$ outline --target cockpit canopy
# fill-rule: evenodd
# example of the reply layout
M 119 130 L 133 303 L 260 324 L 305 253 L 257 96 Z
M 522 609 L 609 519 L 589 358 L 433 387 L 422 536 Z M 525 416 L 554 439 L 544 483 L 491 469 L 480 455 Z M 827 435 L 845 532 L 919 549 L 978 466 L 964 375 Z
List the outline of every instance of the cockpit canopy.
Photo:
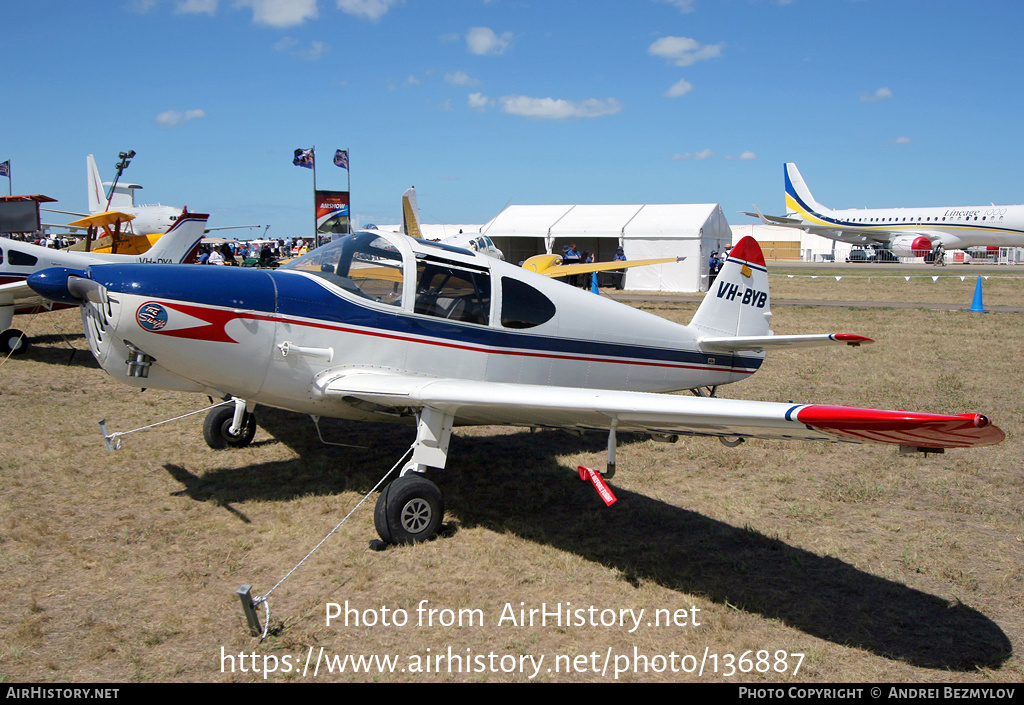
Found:
M 405 309 L 414 313 L 448 320 L 487 326 L 496 317 L 502 327 L 518 329 L 541 325 L 555 316 L 555 305 L 545 294 L 529 284 L 508 276 L 500 276 L 500 294 L 495 292 L 490 263 L 495 260 L 478 257 L 464 248 L 426 241 L 400 241 L 380 231 L 360 231 L 337 239 L 281 266 L 281 270 L 292 270 L 315 275 L 349 293 L 374 302 Z M 492 311 L 492 303 L 500 295 L 500 311 Z M 412 306 L 405 306 L 406 298 L 412 298 Z
M 301 271 L 316 275 L 351 293 L 375 301 L 392 305 L 400 305 L 404 280 L 403 257 L 398 248 L 378 233 L 361 231 L 335 240 L 283 265 L 280 269 Z

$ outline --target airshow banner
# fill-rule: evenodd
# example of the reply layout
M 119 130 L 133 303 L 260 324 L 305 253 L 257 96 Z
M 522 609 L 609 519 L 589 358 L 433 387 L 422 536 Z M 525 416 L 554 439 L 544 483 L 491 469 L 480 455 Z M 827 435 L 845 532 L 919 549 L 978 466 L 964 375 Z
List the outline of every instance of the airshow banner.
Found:
M 349 234 L 349 191 L 329 191 L 317 190 L 315 194 L 316 210 L 316 225 L 318 233 L 329 234 Z

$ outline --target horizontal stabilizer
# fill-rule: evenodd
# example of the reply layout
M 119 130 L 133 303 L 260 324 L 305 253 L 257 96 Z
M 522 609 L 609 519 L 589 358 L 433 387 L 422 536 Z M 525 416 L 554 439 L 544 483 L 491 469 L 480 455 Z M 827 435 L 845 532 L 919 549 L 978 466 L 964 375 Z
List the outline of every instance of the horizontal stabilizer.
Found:
M 755 351 L 762 351 L 769 348 L 790 347 L 809 347 L 840 343 L 852 346 L 874 343 L 872 339 L 863 336 L 852 334 L 811 334 L 809 335 L 787 335 L 702 338 L 697 341 L 702 350 L 720 352 Z
M 746 212 L 742 212 L 742 214 L 752 217 L 758 218 L 763 223 L 769 225 L 775 225 L 797 227 L 802 227 L 805 225 L 804 221 L 797 219 L 780 216 L 767 216 L 762 213 L 755 204 L 753 206 L 755 213 Z

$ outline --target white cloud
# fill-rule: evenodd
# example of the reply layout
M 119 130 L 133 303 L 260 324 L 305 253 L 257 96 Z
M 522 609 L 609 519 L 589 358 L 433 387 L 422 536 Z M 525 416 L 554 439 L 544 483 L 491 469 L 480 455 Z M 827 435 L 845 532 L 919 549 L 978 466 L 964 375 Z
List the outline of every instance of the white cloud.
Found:
M 181 0 L 177 5 L 175 9 L 176 14 L 203 14 L 214 15 L 217 9 L 219 0 Z
M 526 96 L 517 95 L 501 97 L 502 112 L 537 119 L 564 120 L 578 118 L 590 118 L 619 113 L 624 107 L 619 101 L 613 99 L 602 100 L 590 99 L 581 102 L 549 98 L 534 98 Z
M 477 55 L 501 55 L 511 46 L 512 32 L 506 32 L 499 36 L 491 29 L 487 27 L 473 27 L 466 33 L 466 41 L 468 52 Z
M 329 51 L 328 45 L 322 41 L 316 40 L 312 41 L 309 46 L 304 48 L 299 46 L 299 41 L 291 37 L 284 37 L 273 45 L 275 50 L 285 52 L 292 56 L 308 61 L 314 61 L 318 60 Z
M 898 145 L 908 144 L 912 142 L 911 138 L 902 136 L 892 140 L 892 143 Z
M 862 94 L 860 98 L 860 102 L 876 102 L 889 99 L 893 97 L 892 91 L 886 87 L 881 87 L 872 94 Z
M 346 13 L 374 21 L 378 20 L 382 16 L 395 4 L 397 0 L 337 0 L 337 5 L 338 9 Z
M 715 58 L 721 55 L 724 44 L 708 45 L 703 45 L 693 39 L 684 37 L 662 37 L 652 43 L 648 50 L 649 54 L 663 58 L 677 66 L 683 67 L 692 65 L 700 61 Z
M 709 148 L 696 153 L 690 153 L 690 152 L 674 154 L 671 158 L 672 161 L 705 160 L 708 159 L 714 155 L 714 151 Z
M 145 14 L 154 9 L 158 4 L 157 0 L 128 0 L 124 6 L 126 10 L 140 14 Z
M 197 109 L 182 112 L 174 110 L 165 111 L 159 114 L 154 120 L 155 124 L 162 129 L 168 129 L 185 123 L 194 119 L 202 118 L 206 116 L 205 110 Z
M 250 7 L 253 12 L 253 23 L 279 28 L 298 26 L 308 19 L 316 19 L 318 15 L 316 0 L 236 0 L 236 7 Z
M 684 13 L 695 12 L 695 0 L 662 0 L 660 1 L 674 6 Z
M 741 153 L 739 157 L 740 160 L 756 160 L 757 157 L 756 154 L 749 150 Z
M 471 77 L 465 71 L 456 71 L 454 72 L 450 72 L 445 75 L 445 81 L 452 85 L 461 86 L 474 86 L 479 85 L 480 81 Z
M 492 102 L 490 99 L 479 92 L 468 95 L 468 106 L 475 111 L 480 112 L 484 112 Z
M 668 89 L 664 94 L 665 97 L 680 97 L 688 93 L 693 89 L 693 85 L 683 79 L 678 82 Z

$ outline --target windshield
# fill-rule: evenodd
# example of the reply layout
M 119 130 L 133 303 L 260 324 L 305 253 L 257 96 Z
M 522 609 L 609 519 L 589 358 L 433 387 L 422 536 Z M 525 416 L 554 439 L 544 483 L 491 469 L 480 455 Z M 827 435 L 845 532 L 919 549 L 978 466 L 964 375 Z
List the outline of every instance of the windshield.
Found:
M 372 300 L 392 305 L 400 305 L 404 276 L 402 255 L 394 245 L 376 233 L 358 232 L 333 241 L 283 265 L 280 269 L 301 271 L 316 275 L 347 291 Z

